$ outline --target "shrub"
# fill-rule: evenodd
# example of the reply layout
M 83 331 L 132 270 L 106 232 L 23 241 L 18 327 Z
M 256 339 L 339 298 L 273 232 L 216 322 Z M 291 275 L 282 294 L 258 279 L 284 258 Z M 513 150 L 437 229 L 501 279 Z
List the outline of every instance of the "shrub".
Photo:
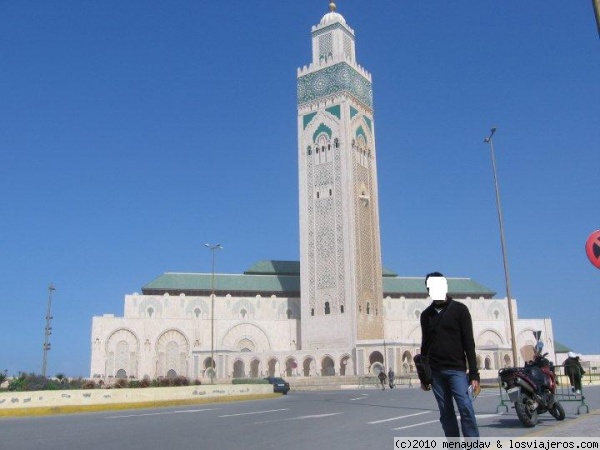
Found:
M 268 384 L 268 381 L 263 379 L 253 378 L 235 378 L 237 379 L 232 379 L 232 384 Z
M 194 385 L 198 385 L 197 386 L 202 384 L 201 380 L 199 379 L 195 379 L 194 381 Z
M 114 388 L 127 388 L 128 386 L 128 381 L 125 379 L 119 378 L 113 383 Z
M 96 384 L 94 380 L 87 380 L 81 385 L 82 389 L 94 389 L 96 388 Z
M 187 377 L 183 376 L 177 376 L 173 381 L 173 386 L 189 386 L 189 380 Z
M 139 383 L 139 387 L 141 388 L 145 388 L 150 387 L 152 383 L 150 379 L 148 377 L 144 377 Z

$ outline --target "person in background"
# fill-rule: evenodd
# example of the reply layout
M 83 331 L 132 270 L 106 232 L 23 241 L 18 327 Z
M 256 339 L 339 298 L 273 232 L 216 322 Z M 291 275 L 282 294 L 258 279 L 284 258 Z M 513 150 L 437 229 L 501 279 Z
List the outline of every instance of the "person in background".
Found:
M 388 372 L 388 380 L 390 389 L 393 389 L 394 387 L 394 383 L 395 375 L 394 371 L 390 368 Z
M 384 369 L 382 369 L 379 373 L 378 377 L 380 381 L 382 388 L 382 390 L 385 390 L 385 385 L 386 375 Z
M 569 377 L 572 392 L 577 394 L 581 394 L 582 384 L 581 382 L 582 376 L 585 372 L 580 362 L 580 356 L 572 352 L 568 352 L 568 358 L 564 362 L 564 366 L 565 374 Z

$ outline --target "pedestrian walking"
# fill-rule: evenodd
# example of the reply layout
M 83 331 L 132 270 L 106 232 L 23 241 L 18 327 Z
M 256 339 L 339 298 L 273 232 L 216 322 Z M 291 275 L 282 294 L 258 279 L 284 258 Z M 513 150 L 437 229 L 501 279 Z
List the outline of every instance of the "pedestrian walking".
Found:
M 390 389 L 393 389 L 395 385 L 394 383 L 395 379 L 395 375 L 394 371 L 390 368 L 388 372 L 388 380 Z
M 379 372 L 378 377 L 379 378 L 382 388 L 382 390 L 385 390 L 385 386 L 386 376 L 385 372 L 383 369 Z
M 572 352 L 568 352 L 568 358 L 564 362 L 564 367 L 565 373 L 568 377 L 570 381 L 571 389 L 575 394 L 581 394 L 582 384 L 581 382 L 582 376 L 585 372 L 580 362 L 580 356 Z

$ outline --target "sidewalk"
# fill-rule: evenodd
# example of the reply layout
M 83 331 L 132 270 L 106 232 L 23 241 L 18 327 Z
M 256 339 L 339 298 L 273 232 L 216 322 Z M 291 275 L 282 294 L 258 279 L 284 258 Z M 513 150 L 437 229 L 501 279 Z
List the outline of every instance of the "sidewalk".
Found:
M 567 418 L 562 422 L 547 428 L 538 428 L 523 437 L 534 437 L 538 436 L 551 437 L 579 437 L 600 436 L 600 409 L 594 409 L 587 413 L 580 414 L 574 419 Z

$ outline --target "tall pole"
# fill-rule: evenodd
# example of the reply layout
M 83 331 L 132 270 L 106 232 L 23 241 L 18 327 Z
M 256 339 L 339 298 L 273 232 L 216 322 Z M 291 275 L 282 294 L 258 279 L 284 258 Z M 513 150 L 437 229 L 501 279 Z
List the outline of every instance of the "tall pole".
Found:
M 490 135 L 484 139 L 484 143 L 488 143 L 490 146 L 493 169 L 495 187 L 497 211 L 499 224 L 503 261 L 508 308 L 510 331 L 511 335 L 512 353 L 513 364 L 515 367 L 518 363 L 516 343 L 512 305 L 512 299 L 510 285 L 510 280 L 507 255 L 504 231 L 502 210 L 501 205 L 498 181 L 495 156 L 493 144 L 493 136 L 497 129 L 493 127 L 490 132 Z
M 51 320 L 53 318 L 51 314 L 52 292 L 56 289 L 51 282 L 48 288 L 48 292 L 47 309 L 46 316 L 45 337 L 43 347 L 42 377 L 46 378 L 47 358 L 47 353 L 50 349 L 51 345 L 49 341 L 49 338 L 52 333 Z
M 214 245 L 208 244 L 203 244 L 212 251 L 212 264 L 211 287 L 211 371 L 210 376 L 211 380 L 211 384 L 214 384 L 215 372 L 214 347 L 214 314 L 215 292 L 215 254 L 216 250 L 221 250 L 223 247 L 219 244 Z
M 600 0 L 592 0 L 592 4 L 596 20 L 597 28 L 599 36 L 600 38 Z

